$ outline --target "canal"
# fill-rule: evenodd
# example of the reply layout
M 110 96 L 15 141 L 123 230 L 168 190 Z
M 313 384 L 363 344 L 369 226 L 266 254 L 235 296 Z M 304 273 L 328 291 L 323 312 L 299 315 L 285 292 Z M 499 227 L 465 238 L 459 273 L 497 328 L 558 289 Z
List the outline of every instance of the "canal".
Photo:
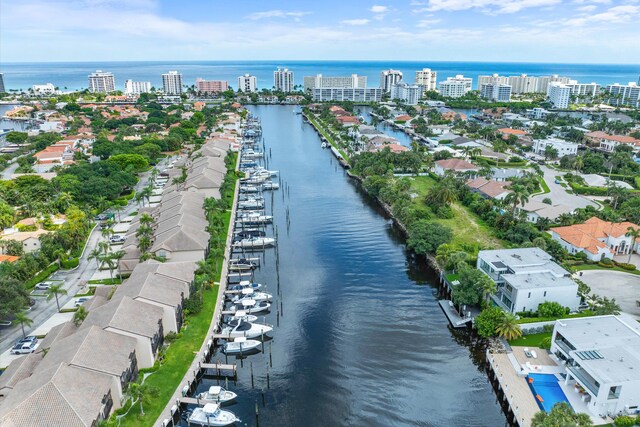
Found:
M 239 394 L 238 402 L 228 407 L 249 426 L 256 425 L 257 406 L 260 426 L 497 426 L 505 424 L 505 419 L 482 367 L 484 348 L 464 330 L 452 330 L 437 303 L 436 277 L 423 263 L 418 263 L 406 252 L 401 238 L 377 206 L 350 180 L 329 151 L 320 148 L 320 141 L 313 129 L 295 114 L 293 106 L 256 106 L 249 109 L 262 120 L 268 168 L 281 170 L 282 187 L 272 195 L 265 192 L 268 214 L 272 209 L 278 234 L 279 267 L 276 268 L 275 250 L 267 251 L 255 278 L 273 293 L 282 295 L 273 302 L 283 307 L 280 317 L 274 308 L 266 317 L 266 323 L 277 325 L 263 353 L 246 357 L 242 362 L 229 356 L 228 362 L 238 362 L 238 384 L 229 383 L 229 388 Z M 199 386 L 199 393 L 216 384 L 217 380 L 208 377 Z M 220 353 L 212 357 L 225 363 L 225 356 Z

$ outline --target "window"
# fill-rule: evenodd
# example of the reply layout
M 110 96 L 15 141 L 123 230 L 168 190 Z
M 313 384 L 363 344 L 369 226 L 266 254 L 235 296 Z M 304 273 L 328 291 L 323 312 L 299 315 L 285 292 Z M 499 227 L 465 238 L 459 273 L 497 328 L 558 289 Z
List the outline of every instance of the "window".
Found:
M 621 389 L 621 386 L 611 386 L 608 395 L 608 399 L 615 399 L 619 398 Z
M 547 291 L 544 291 L 544 295 L 542 296 L 546 297 L 547 295 Z
M 531 298 L 531 292 L 528 293 L 528 298 Z

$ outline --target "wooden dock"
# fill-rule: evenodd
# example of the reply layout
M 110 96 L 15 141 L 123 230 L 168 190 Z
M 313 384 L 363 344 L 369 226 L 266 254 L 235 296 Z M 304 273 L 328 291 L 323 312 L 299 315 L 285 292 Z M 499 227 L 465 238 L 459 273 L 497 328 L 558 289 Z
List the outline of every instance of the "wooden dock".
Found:
M 217 371 L 218 373 L 225 372 L 231 372 L 234 374 L 231 376 L 235 376 L 237 372 L 237 366 L 234 364 L 209 363 L 200 363 L 199 366 L 200 368 L 205 370 L 209 369 Z
M 467 324 L 473 320 L 473 316 L 469 317 L 463 317 L 459 315 L 455 308 L 449 300 L 439 300 L 438 302 L 443 311 L 448 319 L 453 328 L 463 328 L 467 326 Z

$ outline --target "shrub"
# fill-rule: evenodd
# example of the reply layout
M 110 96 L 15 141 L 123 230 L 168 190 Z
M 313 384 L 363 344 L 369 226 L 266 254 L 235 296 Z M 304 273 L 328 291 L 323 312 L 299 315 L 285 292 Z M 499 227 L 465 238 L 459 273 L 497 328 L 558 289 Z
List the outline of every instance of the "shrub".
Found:
M 636 422 L 636 418 L 631 416 L 624 415 L 620 415 L 615 418 L 614 423 L 616 427 L 633 427 Z
M 450 219 L 454 217 L 454 214 L 452 209 L 448 206 L 441 206 L 436 209 L 435 213 L 438 218 L 445 219 Z
M 610 264 L 606 264 L 602 262 L 598 262 L 598 264 L 600 267 L 607 268 L 614 268 L 614 265 Z
M 549 301 L 541 303 L 538 307 L 538 313 L 539 317 L 552 318 L 558 318 L 564 315 L 569 313 L 570 309 L 562 306 L 562 305 L 554 301 Z
M 549 198 L 547 197 L 543 199 L 542 202 L 543 203 L 550 205 L 552 205 L 552 200 Z
M 474 323 L 477 329 L 479 335 L 486 338 L 496 336 L 496 328 L 505 316 L 505 312 L 498 307 L 493 306 L 484 310 L 475 318 Z
M 67 270 L 75 268 L 79 265 L 79 258 L 73 258 L 71 259 L 61 260 L 60 264 L 63 269 L 67 269 Z
M 613 263 L 613 261 L 611 259 L 607 258 L 603 258 L 599 263 L 599 264 L 612 265 Z
M 633 264 L 625 263 L 616 263 L 616 265 L 626 270 L 631 271 L 635 270 L 636 268 L 637 267 Z
M 550 350 L 552 337 L 544 337 L 540 342 L 540 348 L 547 349 L 545 350 Z

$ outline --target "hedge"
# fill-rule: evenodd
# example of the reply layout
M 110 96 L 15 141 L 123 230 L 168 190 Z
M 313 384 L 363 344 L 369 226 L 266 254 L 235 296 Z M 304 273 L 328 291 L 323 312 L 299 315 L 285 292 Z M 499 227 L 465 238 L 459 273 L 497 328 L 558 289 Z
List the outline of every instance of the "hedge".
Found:
M 59 269 L 58 263 L 53 263 L 30 279 L 25 282 L 25 286 L 27 289 L 31 289 L 35 287 L 35 285 L 47 279 L 48 277 Z
M 61 260 L 61 266 L 62 268 L 67 270 L 75 268 L 79 265 L 79 258 L 73 258 L 65 260 Z

